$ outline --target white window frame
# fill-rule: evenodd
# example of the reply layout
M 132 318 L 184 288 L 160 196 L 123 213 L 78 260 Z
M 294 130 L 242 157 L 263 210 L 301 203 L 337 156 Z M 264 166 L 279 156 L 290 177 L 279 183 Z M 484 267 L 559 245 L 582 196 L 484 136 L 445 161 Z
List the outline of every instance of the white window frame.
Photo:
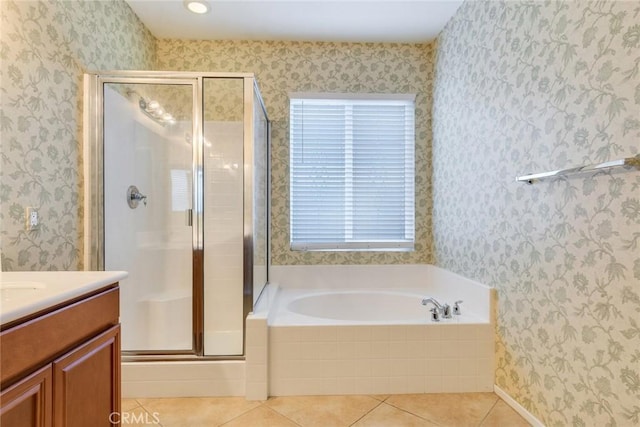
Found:
M 344 242 L 321 243 L 317 242 L 293 242 L 294 226 L 292 213 L 293 200 L 290 204 L 290 246 L 292 250 L 305 251 L 317 251 L 328 250 L 339 251 L 343 250 L 358 251 L 372 250 L 379 251 L 414 251 L 415 236 L 415 94 L 353 94 L 331 93 L 306 93 L 296 92 L 289 94 L 290 100 L 290 135 L 293 135 L 293 121 L 291 116 L 293 103 L 309 100 L 317 104 L 324 100 L 328 104 L 334 104 L 338 101 L 346 101 L 353 104 L 344 106 L 350 109 L 361 100 L 366 105 L 370 101 L 380 101 L 389 105 L 411 105 L 413 113 L 404 119 L 411 130 L 410 135 L 405 136 L 405 163 L 405 170 L 412 173 L 405 173 L 405 235 L 406 239 L 402 241 L 397 240 L 361 241 L 354 240 L 352 232 L 354 215 L 346 213 L 353 210 L 353 198 L 348 194 L 351 189 L 353 174 L 347 171 L 352 171 L 353 159 L 352 155 L 353 139 L 351 134 L 352 126 L 345 125 L 345 156 L 347 169 L 345 187 L 345 232 L 347 236 Z M 293 194 L 293 164 L 290 163 L 290 194 Z M 293 162 L 293 138 L 290 137 L 290 158 Z M 353 116 L 348 113 L 344 115 L 347 120 L 352 120 Z

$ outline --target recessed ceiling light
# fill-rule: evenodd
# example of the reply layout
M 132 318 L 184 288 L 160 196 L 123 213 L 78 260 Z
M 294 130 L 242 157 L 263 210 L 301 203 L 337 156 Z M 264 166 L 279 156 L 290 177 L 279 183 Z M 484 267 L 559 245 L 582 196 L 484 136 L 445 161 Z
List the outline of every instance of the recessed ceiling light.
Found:
M 209 6 L 205 1 L 201 0 L 184 0 L 184 4 L 187 9 L 193 13 L 200 14 L 204 14 L 208 12 L 209 10 Z

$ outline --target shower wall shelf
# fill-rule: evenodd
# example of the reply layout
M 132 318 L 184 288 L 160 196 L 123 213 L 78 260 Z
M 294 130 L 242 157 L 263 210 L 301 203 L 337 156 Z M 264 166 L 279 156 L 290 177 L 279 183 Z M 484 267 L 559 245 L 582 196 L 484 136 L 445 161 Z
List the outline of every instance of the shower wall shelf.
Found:
M 640 155 L 606 162 L 565 169 L 526 175 L 516 177 L 516 181 L 531 184 L 538 181 L 550 178 L 554 178 L 564 176 L 568 176 L 580 173 L 593 172 L 615 168 L 623 168 L 629 170 L 633 169 L 640 170 Z

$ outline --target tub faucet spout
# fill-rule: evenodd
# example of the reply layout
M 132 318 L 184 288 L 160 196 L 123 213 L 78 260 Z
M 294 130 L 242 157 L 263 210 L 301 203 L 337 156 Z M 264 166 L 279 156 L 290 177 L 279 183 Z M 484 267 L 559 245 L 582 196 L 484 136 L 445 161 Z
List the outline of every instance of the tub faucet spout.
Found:
M 425 297 L 422 301 L 422 305 L 427 305 L 428 303 L 432 303 L 438 311 L 442 311 L 443 309 L 443 307 L 435 298 L 431 297 Z

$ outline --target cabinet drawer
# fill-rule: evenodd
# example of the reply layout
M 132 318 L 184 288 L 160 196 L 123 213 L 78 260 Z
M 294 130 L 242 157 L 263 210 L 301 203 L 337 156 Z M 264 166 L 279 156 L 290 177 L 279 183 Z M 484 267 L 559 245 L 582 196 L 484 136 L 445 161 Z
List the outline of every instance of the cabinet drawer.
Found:
M 119 289 L 115 287 L 88 298 L 55 310 L 49 313 L 6 330 L 0 333 L 0 360 L 1 384 L 3 389 L 21 377 L 51 361 L 86 340 L 119 323 Z

